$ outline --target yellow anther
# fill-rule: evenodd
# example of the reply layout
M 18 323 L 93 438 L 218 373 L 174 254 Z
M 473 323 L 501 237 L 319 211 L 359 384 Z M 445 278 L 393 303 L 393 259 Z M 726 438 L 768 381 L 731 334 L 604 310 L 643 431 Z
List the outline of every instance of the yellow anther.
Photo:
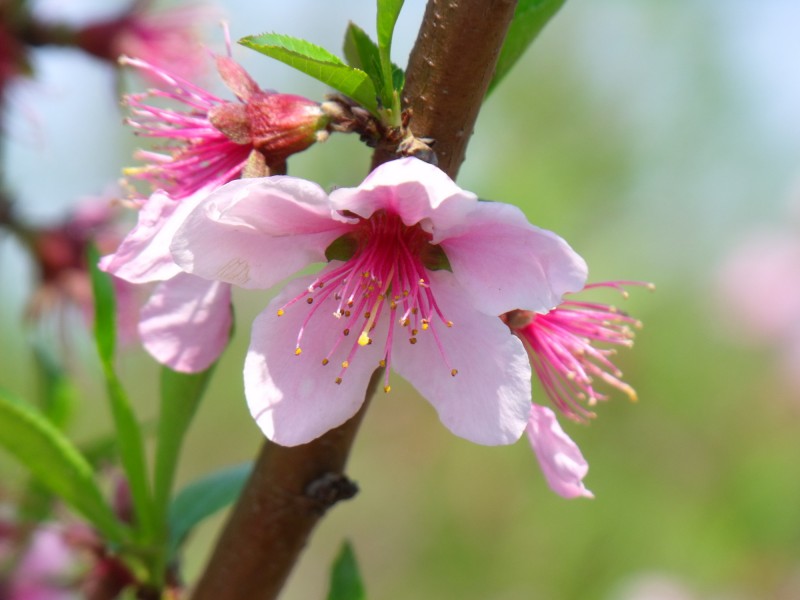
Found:
M 370 311 L 366 311 L 364 314 L 364 318 L 369 319 L 371 315 L 371 313 Z
M 418 330 L 416 329 L 412 329 L 411 332 L 412 335 L 415 336 L 418 334 Z
M 427 330 L 429 327 L 429 320 L 425 319 L 422 319 L 421 324 L 422 330 Z
M 310 297 L 306 299 L 307 304 L 312 304 L 314 300 L 312 299 L 314 298 Z
M 286 312 L 282 309 L 278 309 L 277 314 L 279 317 L 284 315 L 285 313 Z
M 415 344 L 416 344 L 417 340 L 415 337 L 411 337 L 409 340 L 409 341 L 412 345 Z
M 382 358 L 379 362 L 379 366 L 383 368 L 387 367 L 386 366 L 386 361 L 383 359 Z
M 456 369 L 452 369 L 451 372 L 451 376 L 454 377 L 458 374 L 458 370 Z
M 362 331 L 362 332 L 359 337 L 358 342 L 359 346 L 364 346 L 368 345 L 371 341 L 369 337 L 365 331 Z
M 453 326 L 453 322 L 451 321 L 447 321 L 446 324 L 447 327 L 451 327 Z
M 349 367 L 349 362 L 346 360 L 342 362 L 341 366 L 345 369 Z
M 345 317 L 350 317 L 351 315 L 351 311 L 346 309 L 344 313 Z
M 329 359 L 327 358 L 323 358 L 322 361 L 321 360 L 323 366 L 329 364 Z
M 341 377 L 337 377 L 335 380 L 335 383 L 338 385 L 342 383 L 342 379 Z
M 396 302 L 394 300 L 390 302 L 390 308 L 391 310 L 395 310 L 397 306 Z
M 348 336 L 350 332 L 350 330 L 351 329 L 347 328 L 343 330 L 343 334 L 344 336 Z
M 383 387 L 385 393 L 389 393 L 391 390 L 391 386 L 387 385 Z
M 302 351 L 300 347 L 297 347 L 295 351 L 295 355 L 298 356 L 302 353 Z

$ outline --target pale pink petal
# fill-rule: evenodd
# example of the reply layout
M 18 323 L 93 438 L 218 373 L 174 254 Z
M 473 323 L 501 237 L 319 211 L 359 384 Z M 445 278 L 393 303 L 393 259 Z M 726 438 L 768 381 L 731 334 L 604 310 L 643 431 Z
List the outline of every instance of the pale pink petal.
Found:
M 475 307 L 486 314 L 497 315 L 515 309 L 545 312 L 557 306 L 565 293 L 583 289 L 587 275 L 587 264 L 563 239 L 551 232 L 530 225 L 522 212 L 514 206 L 499 203 L 481 202 L 463 219 L 461 224 L 441 233 L 441 243 L 455 276 L 470 296 Z
M 175 277 L 159 284 L 141 311 L 139 331 L 145 349 L 158 361 L 177 371 L 190 373 L 205 370 L 219 357 L 228 342 L 231 324 L 230 285 L 208 280 L 182 273 Z
M 348 211 L 365 218 L 380 210 L 399 215 L 406 225 L 420 224 L 430 234 L 437 228 L 454 226 L 477 202 L 477 197 L 470 192 L 461 189 L 441 170 L 416 158 L 404 158 L 385 163 L 377 168 L 356 188 L 341 188 L 330 193 L 331 203 L 337 211 Z
M 309 264 L 325 260 L 325 249 L 338 237 L 349 230 L 350 226 L 332 219 L 326 193 L 316 184 L 295 177 L 278 177 L 238 180 L 225 185 L 212 194 L 192 212 L 176 234 L 171 248 L 175 261 L 188 272 L 204 278 L 223 281 L 247 288 L 267 288 Z
M 314 276 L 302 278 L 291 283 L 255 320 L 244 370 L 245 392 L 251 413 L 266 436 L 278 444 L 292 446 L 309 442 L 351 418 L 363 404 L 370 375 L 378 368 L 382 347 L 378 344 L 358 348 L 339 384 L 334 383 L 342 370 L 341 365 L 357 342 L 357 334 L 345 337 L 329 359 L 329 364 L 323 366 L 322 361 L 343 335 L 344 323 L 331 316 L 338 304 L 330 297 L 313 305 L 316 310 L 306 328 L 306 334 L 301 341 L 302 354 L 296 355 L 298 333 L 312 308 L 304 302 L 287 307 L 283 316 L 278 317 L 277 310 L 301 292 L 314 280 Z
M 187 214 L 206 196 L 208 192 L 199 192 L 193 196 L 176 201 L 163 192 L 155 192 L 146 202 L 139 212 L 137 224 L 120 244 L 115 253 L 102 258 L 100 264 L 101 269 L 132 283 L 142 283 L 167 280 L 182 271 L 173 261 L 169 248 L 172 237 Z
M 530 410 L 530 419 L 526 431 L 531 445 L 550 488 L 558 494 L 566 498 L 584 497 L 593 498 L 593 494 L 585 487 L 582 481 L 588 471 L 588 465 L 577 446 L 561 428 L 552 410 L 548 408 L 533 404 Z
M 450 328 L 438 319 L 432 319 L 429 328 L 416 336 L 417 343 L 411 345 L 406 333 L 396 327 L 392 358 L 393 369 L 407 380 L 435 407 L 443 424 L 455 434 L 477 443 L 488 445 L 510 444 L 518 440 L 526 426 L 531 396 L 531 369 L 523 346 L 500 319 L 477 312 L 465 301 L 464 294 L 452 274 L 445 271 L 430 273 L 430 288 L 445 317 L 454 323 Z M 437 345 L 435 335 L 440 339 L 443 353 Z M 457 369 L 457 375 L 451 377 L 451 369 Z

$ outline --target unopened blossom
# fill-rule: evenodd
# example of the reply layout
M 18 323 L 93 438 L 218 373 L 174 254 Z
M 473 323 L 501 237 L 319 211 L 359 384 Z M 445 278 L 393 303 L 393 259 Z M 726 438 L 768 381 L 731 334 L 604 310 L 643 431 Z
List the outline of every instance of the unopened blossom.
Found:
M 126 100 L 132 116 L 126 121 L 142 136 L 163 140 L 164 146 L 158 151 L 138 151 L 135 157 L 145 162 L 145 166 L 127 169 L 125 174 L 131 179 L 141 180 L 179 200 L 202 190 L 212 190 L 243 175 L 265 175 L 272 171 L 283 172 L 287 156 L 304 150 L 323 137 L 327 119 L 319 104 L 300 96 L 262 90 L 243 68 L 229 57 L 217 57 L 217 66 L 220 76 L 238 100 L 227 101 L 148 61 L 126 57 L 120 61 L 160 81 L 165 89 L 152 89 L 145 93 L 127 95 Z M 176 107 L 163 107 L 158 100 L 172 100 Z
M 528 310 L 514 310 L 503 316 L 509 327 L 523 342 L 535 372 L 551 402 L 564 414 L 574 420 L 582 420 L 594 416 L 589 408 L 609 396 L 595 386 L 600 382 L 627 395 L 632 400 L 637 400 L 635 390 L 622 380 L 622 373 L 612 360 L 618 348 L 633 346 L 634 329 L 641 326 L 640 322 L 612 306 L 600 303 L 567 299 L 552 310 L 543 314 Z M 584 289 L 609 288 L 624 292 L 623 285 L 648 285 L 634 282 L 605 282 L 587 285 Z
M 171 248 L 176 262 L 191 274 L 248 288 L 268 288 L 313 263 L 326 263 L 318 274 L 299 277 L 287 285 L 254 322 L 244 373 L 246 394 L 251 413 L 268 438 L 283 445 L 304 444 L 348 420 L 363 403 L 368 380 L 379 366 L 387 369 L 383 389 L 389 392 L 388 371 L 393 368 L 431 402 L 443 423 L 456 434 L 481 444 L 508 444 L 520 438 L 530 417 L 530 367 L 523 345 L 497 316 L 522 305 L 546 312 L 561 302 L 562 294 L 583 288 L 587 265 L 559 236 L 532 226 L 517 207 L 481 201 L 458 186 L 439 169 L 412 157 L 380 165 L 358 188 L 340 188 L 328 195 L 314 183 L 291 177 L 258 178 L 229 183 L 199 203 L 178 230 Z
M 222 282 L 210 281 L 185 273 L 175 264 L 169 251 L 170 240 L 184 218 L 207 194 L 201 193 L 177 201 L 161 191 L 151 196 L 139 211 L 137 224 L 128 234 L 114 253 L 102 258 L 100 268 L 120 279 L 133 284 L 157 283 L 154 290 L 140 312 L 138 331 L 144 347 L 159 362 L 181 372 L 198 372 L 206 369 L 218 358 L 227 343 L 231 324 L 230 286 Z
M 205 71 L 204 51 L 200 43 L 200 28 L 214 20 L 217 12 L 205 4 L 190 4 L 154 11 L 151 0 L 134 0 L 122 14 L 107 20 L 89 24 L 78 31 L 76 43 L 81 49 L 99 58 L 115 63 L 119 57 L 124 55 L 133 56 L 187 78 L 196 77 Z

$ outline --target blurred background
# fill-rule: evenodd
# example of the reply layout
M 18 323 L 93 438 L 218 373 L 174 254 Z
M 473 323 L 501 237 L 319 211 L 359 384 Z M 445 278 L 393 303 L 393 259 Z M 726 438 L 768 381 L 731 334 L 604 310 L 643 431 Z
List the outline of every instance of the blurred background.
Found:
M 456 438 L 440 425 L 431 407 L 398 379 L 369 409 L 348 469 L 362 490 L 355 499 L 337 506 L 322 522 L 283 595 L 288 600 L 324 598 L 329 567 L 344 537 L 353 541 L 370 598 L 689 600 L 800 599 L 800 252 L 773 249 L 776 240 L 796 249 L 800 241 L 800 5 L 793 0 L 569 1 L 484 106 L 458 182 L 484 198 L 519 204 L 535 224 L 561 234 L 589 261 L 591 280 L 625 279 L 656 282 L 657 292 L 635 289 L 621 307 L 645 322 L 633 350 L 620 353 L 619 363 L 641 399 L 634 405 L 621 396 L 602 406 L 590 427 L 562 422 L 592 466 L 586 482 L 596 499 L 564 501 L 548 489 L 527 443 L 487 449 Z M 25 218 L 40 224 L 57 221 L 80 197 L 101 195 L 113 185 L 138 142 L 123 125 L 117 92 L 141 90 L 145 84 L 128 76 L 118 79 L 108 65 L 64 49 L 42 49 L 33 55 L 36 76 L 11 88 L 3 152 L 11 190 Z M 209 471 L 253 458 L 263 438 L 246 411 L 240 374 L 252 320 L 271 295 L 252 291 L 236 296 L 238 328 L 189 436 L 180 471 L 179 486 Z M 234 39 L 266 30 L 301 36 L 338 53 L 348 19 L 374 33 L 374 3 L 220 0 Z M 28 343 L 32 337 L 63 343 L 54 330 L 32 332 L 20 323 L 34 284 L 26 256 L 9 237 L 0 237 L 0 337 L 3 341 L 0 385 L 32 398 L 38 386 Z M 317 181 L 325 187 L 357 184 L 365 175 L 371 152 L 356 139 L 337 136 L 290 160 L 290 173 Z M 84 403 L 75 416 L 74 439 L 87 440 L 111 429 L 91 341 L 76 319 L 68 335 L 69 361 Z M 322 84 L 238 46 L 233 52 L 262 86 L 321 99 L 326 90 Z M 120 354 L 120 371 L 145 421 L 156 415 L 157 365 L 134 344 Z M 395 36 L 394 61 L 404 66 L 424 10 L 423 0 L 407 0 Z M 185 566 L 188 580 L 196 579 L 223 519 L 221 514 L 202 526 L 190 544 Z M 76 19 L 121 9 L 122 2 L 40 1 L 41 11 Z M 0 459 L 4 487 L 22 472 L 4 454 Z M 222 31 L 209 28 L 209 47 L 224 52 Z M 223 93 L 212 72 L 207 83 Z

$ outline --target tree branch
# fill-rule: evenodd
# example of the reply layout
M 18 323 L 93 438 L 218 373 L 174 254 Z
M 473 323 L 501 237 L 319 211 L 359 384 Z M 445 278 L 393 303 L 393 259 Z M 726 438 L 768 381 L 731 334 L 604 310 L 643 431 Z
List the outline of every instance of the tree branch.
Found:
M 475 122 L 493 74 L 502 45 L 514 14 L 517 0 L 429 0 L 419 34 L 409 60 L 406 83 L 403 95 L 403 107 L 410 111 L 409 129 L 418 138 L 431 138 L 436 141 L 432 147 L 436 154 L 440 168 L 454 178 L 465 157 L 467 145 L 472 134 Z M 396 157 L 394 146 L 378 146 L 373 159 L 373 167 Z
M 340 499 L 351 497 L 357 489 L 342 473 L 356 433 L 380 377 L 377 371 L 371 380 L 364 406 L 350 421 L 306 445 L 286 449 L 266 441 L 252 475 L 219 539 L 205 572 L 196 588 L 191 600 L 265 600 L 277 597 L 314 526 L 327 509 Z M 516 0 L 430 0 L 419 35 L 409 60 L 404 98 L 404 106 L 412 111 L 410 129 L 416 136 L 433 138 L 440 167 L 453 178 L 457 173 L 514 11 Z M 378 148 L 373 158 L 373 167 L 396 157 L 396 146 Z

